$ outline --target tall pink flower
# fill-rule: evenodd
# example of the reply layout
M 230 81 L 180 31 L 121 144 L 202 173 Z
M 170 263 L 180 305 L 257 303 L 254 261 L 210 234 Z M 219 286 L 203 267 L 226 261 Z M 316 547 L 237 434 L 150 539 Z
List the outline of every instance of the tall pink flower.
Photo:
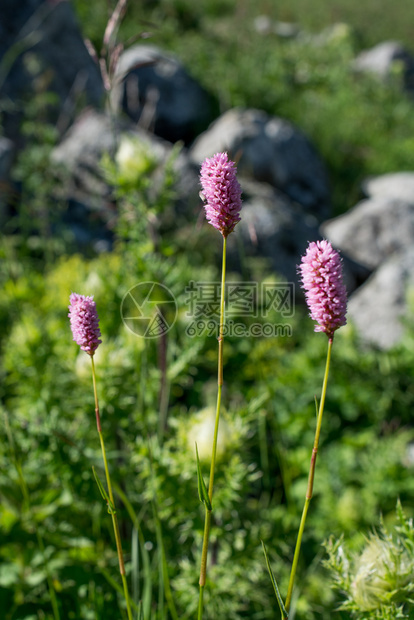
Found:
M 302 278 L 302 285 L 305 291 L 306 300 L 309 308 L 311 318 L 317 322 L 315 332 L 325 332 L 331 340 L 335 331 L 340 327 L 346 324 L 347 294 L 343 279 L 341 259 L 337 251 L 335 251 L 327 240 L 310 243 L 299 267 Z
M 241 189 L 236 176 L 236 167 L 234 162 L 228 159 L 227 153 L 218 153 L 211 158 L 207 158 L 202 164 L 201 169 L 200 180 L 203 192 L 202 195 L 205 201 L 206 218 L 212 225 L 222 233 L 223 237 L 227 237 L 234 229 L 236 225 L 240 220 L 240 211 L 242 206 L 241 193 Z
M 73 293 L 70 296 L 69 314 L 70 324 L 74 341 L 86 352 L 92 357 L 101 342 L 100 338 L 101 334 L 99 326 L 99 319 L 96 308 L 96 304 L 93 300 L 93 296 L 86 296 Z

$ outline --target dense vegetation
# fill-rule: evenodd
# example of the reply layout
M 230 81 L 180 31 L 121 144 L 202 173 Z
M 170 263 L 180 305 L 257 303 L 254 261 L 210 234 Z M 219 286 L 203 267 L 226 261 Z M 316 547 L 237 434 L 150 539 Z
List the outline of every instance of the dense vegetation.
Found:
M 59 235 L 59 179 L 50 175 L 48 156 L 55 139 L 54 129 L 37 121 L 43 106 L 33 104 L 24 130 L 31 138 L 13 173 L 22 191 L 14 219 L 8 223 L 0 245 L 0 409 L 0 608 L 6 620 L 54 619 L 50 593 L 55 593 L 61 619 L 105 619 L 125 617 L 110 521 L 92 473 L 92 465 L 102 475 L 88 357 L 72 341 L 66 312 L 71 291 L 95 295 L 104 339 L 96 355 L 103 428 L 117 497 L 131 590 L 145 620 L 196 617 L 203 511 L 198 499 L 194 446 L 196 428 L 209 421 L 216 390 L 217 341 L 205 334 L 188 338 L 184 290 L 190 281 L 219 281 L 220 235 L 191 224 L 160 239 L 148 233 L 148 212 L 162 216 L 173 195 L 174 180 L 170 164 L 159 171 L 148 155 L 145 178 L 130 183 L 107 161 L 104 166 L 115 192 L 121 215 L 114 252 L 86 257 L 73 253 L 73 240 Z M 234 105 L 254 106 L 291 119 L 314 140 L 330 171 L 336 213 L 349 208 L 358 196 L 360 180 L 367 175 L 411 168 L 414 136 L 413 102 L 401 92 L 398 71 L 389 85 L 351 71 L 352 60 L 361 47 L 387 37 L 406 39 L 412 3 L 402 2 L 387 8 L 387 3 L 313 2 L 311 12 L 305 2 L 251 2 L 246 1 L 176 1 L 132 3 L 120 34 L 125 39 L 144 30 L 153 32 L 152 42 L 175 51 L 199 81 L 215 95 L 222 110 Z M 205 605 L 207 619 L 269 619 L 279 617 L 260 542 L 264 539 L 283 594 L 286 587 L 305 489 L 315 422 L 314 396 L 320 392 L 326 351 L 326 336 L 315 333 L 304 309 L 296 307 L 290 338 L 226 338 L 223 436 L 216 485 L 211 567 Z M 352 618 L 353 609 L 337 610 L 342 598 L 332 589 L 333 577 L 322 564 L 327 556 L 322 543 L 343 534 L 350 552 L 360 549 L 366 535 L 383 520 L 392 529 L 398 497 L 407 515 L 414 514 L 413 405 L 414 401 L 413 362 L 414 331 L 409 319 L 403 344 L 386 353 L 362 346 L 350 325 L 336 335 L 315 489 L 306 530 L 295 602 L 297 620 Z M 122 298 L 131 286 L 143 281 L 160 281 L 172 290 L 180 307 L 176 323 L 163 342 L 138 338 L 126 330 L 119 315 Z M 263 12 L 276 19 L 294 20 L 315 33 L 339 18 L 350 23 L 319 45 L 306 38 L 284 40 L 255 33 L 251 19 Z M 83 29 L 98 47 L 107 17 L 99 2 L 76 3 Z M 261 260 L 247 265 L 244 280 L 276 282 L 277 278 Z M 165 180 L 156 193 L 149 191 L 153 178 Z M 363 610 L 357 618 L 388 618 Z M 209 463 L 199 450 L 205 472 Z M 267 318 L 280 324 L 280 315 Z

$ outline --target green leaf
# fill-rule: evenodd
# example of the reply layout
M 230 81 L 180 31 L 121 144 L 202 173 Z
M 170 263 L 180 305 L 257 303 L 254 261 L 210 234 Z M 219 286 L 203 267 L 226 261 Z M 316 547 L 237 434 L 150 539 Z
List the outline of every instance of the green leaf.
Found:
M 271 579 L 272 583 L 279 606 L 281 614 L 282 620 L 288 620 L 288 613 L 285 608 L 277 583 L 272 570 L 265 545 L 263 541 L 261 541 L 269 574 Z
M 107 503 L 108 511 L 109 514 L 114 514 L 116 513 L 115 508 L 108 495 L 99 479 L 97 475 L 94 467 L 92 467 L 93 473 L 97 484 L 101 494 L 103 498 Z
M 143 610 L 142 601 L 140 601 L 139 604 L 138 616 L 138 620 L 143 620 L 144 618 L 143 614 Z
M 201 473 L 197 444 L 196 442 L 196 452 L 197 466 L 198 488 L 198 493 L 200 501 L 205 504 L 207 510 L 210 511 L 212 510 L 212 506 L 210 501 L 205 483 Z

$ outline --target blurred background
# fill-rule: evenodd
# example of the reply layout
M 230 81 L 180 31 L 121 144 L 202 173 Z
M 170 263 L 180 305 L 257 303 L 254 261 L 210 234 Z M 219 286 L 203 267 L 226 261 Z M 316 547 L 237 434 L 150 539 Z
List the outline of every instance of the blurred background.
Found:
M 129 581 L 137 616 L 149 620 L 196 617 L 204 510 L 198 499 L 194 444 L 198 443 L 203 472 L 207 478 L 217 379 L 216 298 L 194 310 L 188 292 L 220 280 L 221 236 L 205 222 L 198 177 L 202 160 L 224 149 L 237 162 L 244 203 L 241 222 L 229 238 L 228 283 L 249 289 L 249 307 L 235 304 L 228 317 L 251 337 L 229 332 L 224 345 L 225 378 L 205 619 L 268 619 L 280 616 L 259 541 L 264 540 L 281 592 L 285 595 L 304 495 L 315 428 L 315 396 L 319 399 L 327 346 L 325 334 L 315 334 L 300 291 L 296 268 L 309 242 L 326 236 L 341 253 L 349 297 L 348 325 L 336 333 L 315 482 L 290 619 L 413 618 L 407 591 L 411 585 L 412 564 L 403 579 L 370 591 L 360 559 L 368 535 L 383 522 L 393 532 L 397 499 L 408 517 L 414 513 L 413 347 L 414 221 L 414 48 L 412 41 L 414 6 L 411 1 L 267 0 L 143 0 L 133 1 L 0 0 L 0 609 L 5 620 L 126 618 L 110 519 L 91 470 L 103 471 L 95 422 L 90 360 L 73 341 L 67 316 L 70 292 L 95 296 L 103 339 L 95 357 L 103 428 L 116 495 Z M 151 336 L 126 328 L 121 310 L 129 291 L 144 282 L 159 283 L 176 302 L 174 317 L 156 307 L 170 329 Z M 340 567 L 342 592 L 334 588 L 334 561 L 324 546 L 343 535 L 350 566 Z M 288 291 L 286 296 L 268 298 L 265 291 Z

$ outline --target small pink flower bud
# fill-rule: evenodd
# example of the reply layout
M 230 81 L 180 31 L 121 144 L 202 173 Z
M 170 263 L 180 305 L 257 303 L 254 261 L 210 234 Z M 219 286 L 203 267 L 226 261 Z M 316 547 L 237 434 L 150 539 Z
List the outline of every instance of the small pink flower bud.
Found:
M 73 293 L 70 296 L 69 314 L 70 324 L 74 340 L 80 347 L 92 357 L 101 342 L 100 338 L 101 334 L 99 326 L 99 319 L 96 308 L 96 304 L 93 300 L 93 296 L 86 296 Z
M 310 243 L 299 267 L 299 271 L 302 277 L 302 285 L 305 291 L 306 300 L 309 308 L 311 318 L 317 322 L 314 332 L 325 332 L 329 339 L 333 338 L 334 332 L 340 327 L 346 324 L 347 294 L 343 279 L 341 259 L 337 251 L 335 251 L 327 240 Z
M 205 208 L 207 220 L 226 237 L 233 231 L 235 226 L 240 220 L 240 211 L 242 206 L 241 193 L 241 189 L 236 176 L 236 167 L 233 161 L 229 160 L 227 153 L 218 153 L 211 158 L 207 158 L 203 163 L 201 167 L 200 181 L 202 188 L 202 196 L 205 201 Z

